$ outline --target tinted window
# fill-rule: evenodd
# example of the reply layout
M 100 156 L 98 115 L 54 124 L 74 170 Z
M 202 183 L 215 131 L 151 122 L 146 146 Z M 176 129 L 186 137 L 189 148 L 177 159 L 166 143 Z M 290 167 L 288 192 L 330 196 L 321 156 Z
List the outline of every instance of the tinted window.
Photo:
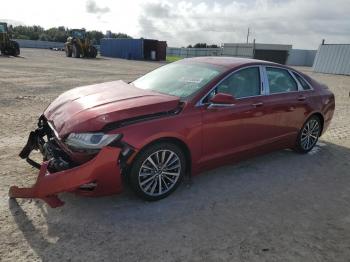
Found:
M 305 90 L 307 90 L 312 89 L 310 87 L 302 77 L 296 73 L 293 72 L 294 75 L 297 79 L 303 88 Z
M 233 74 L 226 79 L 218 85 L 216 92 L 219 93 L 227 93 L 232 95 L 236 98 L 240 98 L 261 95 L 260 84 L 260 73 L 258 67 L 252 67 L 250 68 L 243 69 Z
M 72 36 L 80 39 L 84 39 L 85 37 L 85 32 L 83 31 L 73 31 L 72 34 Z
M 217 76 L 222 73 L 223 69 L 206 64 L 189 64 L 176 62 L 161 67 L 139 78 L 132 83 L 138 88 L 152 90 L 161 93 L 177 96 L 183 98 L 190 96 L 202 88 Z
M 287 70 L 277 68 L 267 67 L 266 70 L 269 84 L 270 92 L 271 94 L 276 93 L 288 92 L 297 91 L 298 89 L 296 81 L 292 77 Z

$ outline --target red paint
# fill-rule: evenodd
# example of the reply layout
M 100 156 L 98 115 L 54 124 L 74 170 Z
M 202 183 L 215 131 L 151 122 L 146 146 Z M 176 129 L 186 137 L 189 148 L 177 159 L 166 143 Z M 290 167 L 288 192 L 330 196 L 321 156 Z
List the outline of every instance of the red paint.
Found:
M 210 99 L 210 103 L 211 102 L 215 104 L 227 104 L 229 105 L 235 103 L 236 101 L 233 96 L 228 94 L 223 93 L 219 93 L 214 96 L 214 97 Z
M 179 98 L 174 96 L 165 95 L 149 91 L 136 88 L 122 81 L 114 81 L 105 83 L 75 88 L 64 93 L 51 103 L 45 111 L 44 114 L 47 119 L 52 122 L 56 130 L 62 138 L 72 132 L 99 131 L 108 123 L 130 118 L 141 115 L 150 114 L 173 109 L 178 104 Z
M 65 204 L 58 198 L 57 194 L 63 192 L 74 192 L 78 194 L 89 196 L 89 195 L 100 196 L 120 193 L 122 189 L 120 170 L 117 160 L 121 149 L 109 147 L 104 147 L 95 158 L 78 167 L 54 173 L 49 173 L 47 170 L 48 162 L 44 162 L 41 167 L 37 180 L 34 186 L 30 188 L 19 188 L 13 185 L 10 189 L 9 194 L 10 198 L 38 198 L 43 200 L 48 203 L 51 207 L 57 207 Z M 79 190 L 79 186 L 96 181 L 97 186 L 93 192 Z
M 222 108 L 210 108 L 206 105 L 196 106 L 197 102 L 219 81 L 228 74 L 236 69 L 250 65 L 272 65 L 284 68 L 288 67 L 258 60 L 230 58 L 201 58 L 185 59 L 180 63 L 209 63 L 226 68 L 224 73 L 213 81 L 191 99 L 183 103 L 181 113 L 170 116 L 165 116 L 128 125 L 109 132 L 124 134 L 123 141 L 134 147 L 137 152 L 149 144 L 159 139 L 174 139 L 183 143 L 189 151 L 191 160 L 191 171 L 193 175 L 197 174 L 201 171 L 254 155 L 278 149 L 294 147 L 298 132 L 307 118 L 316 113 L 321 115 L 324 119 L 323 133 L 327 128 L 332 118 L 335 106 L 334 95 L 321 84 L 301 73 L 312 86 L 314 90 L 287 93 L 233 100 L 226 95 L 220 95 L 212 100 L 221 103 L 229 103 L 234 102 L 234 106 Z M 61 95 L 46 109 L 44 114 L 48 120 L 52 122 L 58 132 L 60 137 L 64 139 L 70 132 L 84 132 L 99 131 L 108 123 L 150 114 L 172 110 L 178 106 L 179 98 L 138 89 L 121 81 L 117 81 L 73 89 Z M 86 163 L 75 168 L 45 176 L 39 176 L 38 181 L 30 195 L 32 197 L 44 198 L 65 191 L 76 191 L 79 185 L 90 182 L 95 179 L 102 185 L 93 194 L 97 195 L 117 193 L 121 191 L 120 172 L 117 162 L 120 149 L 105 147 L 95 158 L 70 151 L 61 140 L 61 146 L 77 162 Z M 28 196 L 23 192 L 24 197 Z

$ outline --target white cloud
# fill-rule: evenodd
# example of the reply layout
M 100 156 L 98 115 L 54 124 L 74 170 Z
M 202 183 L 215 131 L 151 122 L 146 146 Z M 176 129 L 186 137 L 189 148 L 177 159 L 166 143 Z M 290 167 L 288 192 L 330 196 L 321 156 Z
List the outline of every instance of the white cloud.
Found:
M 107 0 L 78 0 L 74 1 L 68 0 L 39 0 L 33 1 L 19 0 L 15 3 L 19 8 L 13 8 L 13 3 L 6 1 L 1 5 L 0 14 L 0 20 L 7 19 L 30 25 L 34 24 L 41 25 L 46 28 L 63 25 L 72 28 L 78 28 L 83 27 L 89 30 L 94 29 L 104 31 L 124 32 L 135 37 L 155 38 L 168 41 L 168 46 L 185 46 L 199 42 L 203 42 L 219 44 L 225 42 L 245 42 L 247 28 L 250 27 L 252 32 L 250 39 L 256 38 L 257 42 L 292 44 L 297 48 L 316 48 L 324 37 L 326 42 L 339 43 L 350 43 L 350 17 L 348 13 L 350 9 L 350 0 L 321 1 L 313 0 L 304 1 L 300 0 L 204 0 L 182 0 L 178 1 L 136 0 L 121 1 Z
M 86 5 L 86 10 L 88 13 L 99 14 L 104 14 L 110 12 L 110 8 L 106 6 L 105 7 L 101 7 L 97 5 L 97 3 L 93 0 L 87 0 Z
M 143 9 L 148 11 L 141 14 L 139 20 L 142 34 L 146 37 L 167 39 L 170 45 L 178 46 L 203 42 L 219 44 L 225 42 L 244 42 L 246 38 L 247 27 L 251 27 L 251 41 L 254 37 L 257 42 L 292 44 L 298 48 L 316 48 L 323 38 L 331 42 L 350 42 L 350 17 L 347 12 L 350 8 L 350 2 L 346 0 L 324 1 L 311 0 L 307 1 L 273 1 L 269 0 L 243 1 L 204 1 L 156 2 L 151 4 L 145 3 Z M 158 9 L 162 7 L 168 6 L 169 14 L 168 18 L 152 16 L 152 8 Z M 151 23 L 153 30 L 148 30 Z M 147 19 L 147 24 L 143 23 Z

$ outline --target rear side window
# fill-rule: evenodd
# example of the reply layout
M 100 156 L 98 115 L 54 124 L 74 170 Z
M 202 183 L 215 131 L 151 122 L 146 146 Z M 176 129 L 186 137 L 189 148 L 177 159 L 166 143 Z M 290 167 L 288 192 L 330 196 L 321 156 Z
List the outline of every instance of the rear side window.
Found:
M 309 90 L 311 89 L 310 87 L 302 77 L 298 74 L 294 72 L 293 73 L 294 75 L 301 85 L 304 91 L 305 90 Z
M 249 68 L 243 69 L 231 75 L 218 85 L 216 92 L 219 93 L 225 93 L 233 95 L 236 98 L 240 98 L 256 96 L 261 94 L 260 81 L 260 74 L 259 67 L 251 67 Z
M 297 91 L 298 87 L 296 82 L 287 70 L 278 68 L 267 67 L 266 69 L 268 80 L 270 92 L 270 94 L 279 93 L 290 92 Z

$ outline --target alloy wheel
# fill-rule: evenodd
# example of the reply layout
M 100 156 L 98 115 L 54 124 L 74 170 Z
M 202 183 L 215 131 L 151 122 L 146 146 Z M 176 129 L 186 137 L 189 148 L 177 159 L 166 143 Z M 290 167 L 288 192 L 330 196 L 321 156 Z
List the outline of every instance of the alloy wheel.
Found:
M 319 122 L 315 119 L 310 119 L 306 124 L 303 129 L 300 137 L 301 141 L 300 142 L 301 147 L 306 151 L 310 150 L 316 143 L 320 134 L 320 126 Z
M 162 195 L 166 193 L 174 187 L 178 180 L 180 176 L 181 172 L 181 162 L 179 157 L 174 151 L 168 150 L 159 150 L 155 152 L 146 158 L 142 164 L 138 176 L 138 181 L 140 187 L 144 193 L 150 196 L 157 196 Z

